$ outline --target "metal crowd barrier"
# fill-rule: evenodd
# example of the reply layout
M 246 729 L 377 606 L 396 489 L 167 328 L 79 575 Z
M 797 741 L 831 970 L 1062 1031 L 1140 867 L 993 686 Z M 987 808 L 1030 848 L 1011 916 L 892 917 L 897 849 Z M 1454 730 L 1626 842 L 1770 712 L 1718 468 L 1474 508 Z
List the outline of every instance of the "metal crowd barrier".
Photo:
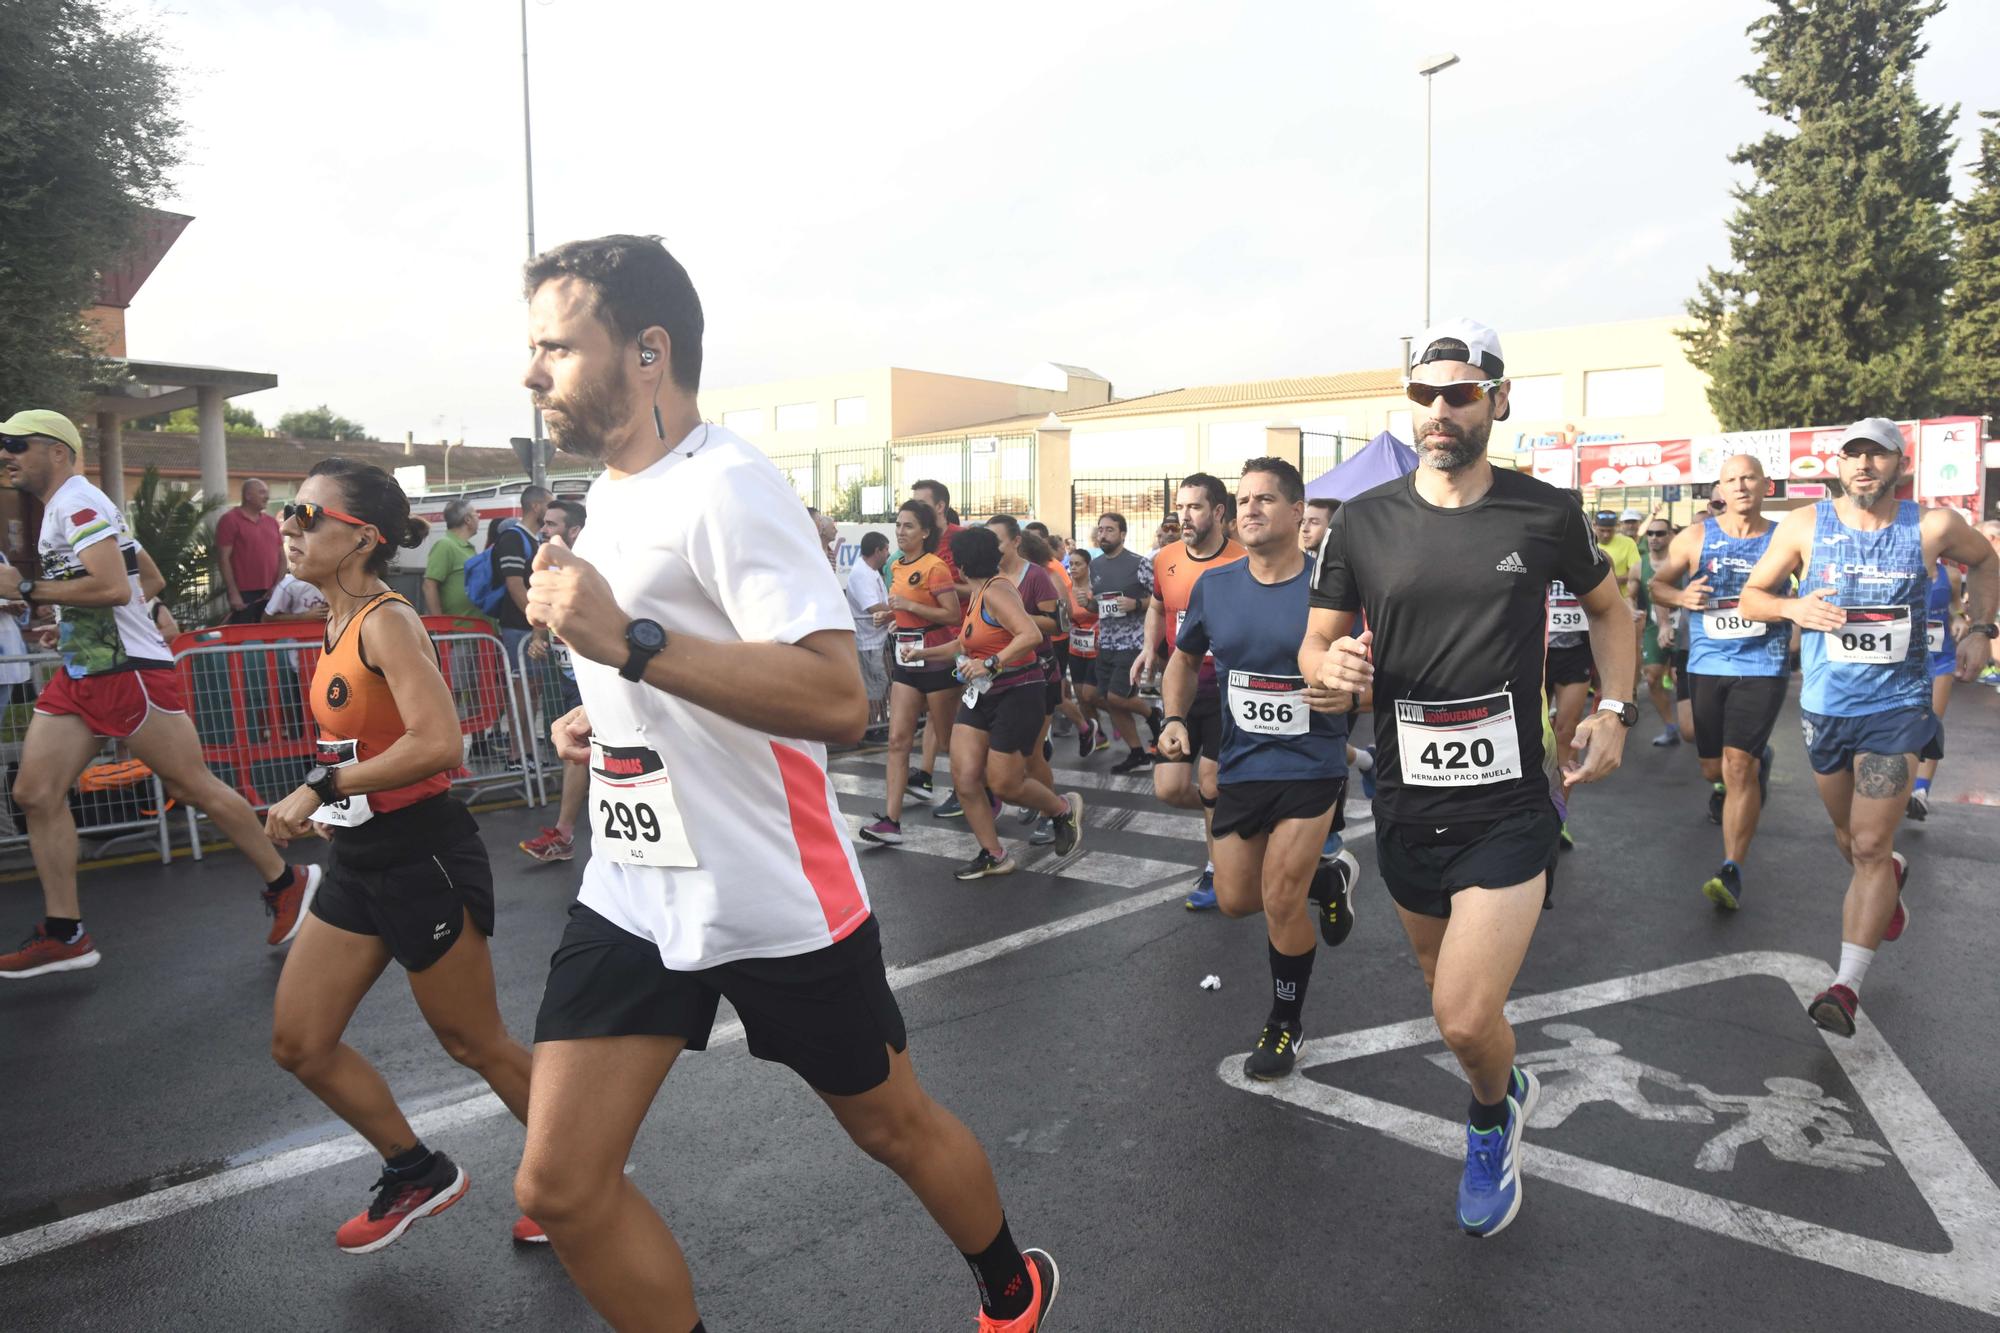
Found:
M 156 843 L 163 864 L 171 858 L 167 816 L 169 805 L 159 778 L 148 771 L 137 777 L 124 765 L 131 757 L 117 742 L 106 741 L 98 757 L 70 792 L 69 801 L 79 836 L 100 852 L 126 842 L 144 840 Z M 26 846 L 28 839 L 27 823 L 12 797 L 35 699 L 62 665 L 59 654 L 48 652 L 0 656 L 0 851 Z

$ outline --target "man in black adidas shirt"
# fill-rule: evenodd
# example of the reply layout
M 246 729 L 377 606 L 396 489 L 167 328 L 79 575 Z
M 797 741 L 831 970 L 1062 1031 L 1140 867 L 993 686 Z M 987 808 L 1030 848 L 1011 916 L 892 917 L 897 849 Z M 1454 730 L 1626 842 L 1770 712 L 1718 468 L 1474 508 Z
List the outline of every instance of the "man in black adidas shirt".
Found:
M 1515 1039 L 1502 1010 L 1551 887 L 1560 823 L 1552 802 L 1543 683 L 1548 585 L 1560 580 L 1583 606 L 1606 699 L 1576 730 L 1577 757 L 1561 776 L 1565 786 L 1599 779 L 1617 768 L 1636 710 L 1630 701 L 1637 657 L 1630 612 L 1575 500 L 1526 474 L 1494 470 L 1485 455 L 1492 424 L 1507 414 L 1507 387 L 1497 334 L 1472 320 L 1454 320 L 1430 330 L 1421 342 L 1407 393 L 1417 406 L 1419 470 L 1348 501 L 1332 516 L 1319 558 L 1300 669 L 1307 679 L 1372 697 L 1377 729 L 1377 861 L 1432 993 L 1434 1016 L 1473 1088 L 1467 1159 L 1457 1218 L 1469 1235 L 1492 1235 L 1510 1222 L 1519 1205 L 1518 1140 L 1537 1091 L 1533 1076 L 1514 1068 Z M 1368 628 L 1354 638 L 1358 614 Z

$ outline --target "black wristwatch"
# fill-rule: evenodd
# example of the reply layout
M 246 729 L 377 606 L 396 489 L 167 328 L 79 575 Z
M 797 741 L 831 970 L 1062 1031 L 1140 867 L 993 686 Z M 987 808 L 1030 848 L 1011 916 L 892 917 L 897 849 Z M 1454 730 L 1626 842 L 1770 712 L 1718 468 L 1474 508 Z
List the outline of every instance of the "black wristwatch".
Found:
M 618 672 L 625 680 L 636 682 L 640 680 L 649 661 L 667 646 L 667 632 L 654 619 L 633 619 L 626 628 L 625 639 L 629 656 Z
M 320 800 L 322 804 L 330 805 L 339 803 L 345 798 L 338 789 L 334 769 L 323 766 L 315 766 L 306 773 L 304 783 Z
M 1975 634 L 1982 635 L 1992 640 L 2000 637 L 2000 626 L 1992 622 L 1967 626 L 1967 635 Z M 25 582 L 23 588 L 28 586 Z
M 990 676 L 997 676 L 1001 670 L 1001 661 L 997 655 L 986 657 L 983 662 Z
M 24 603 L 32 604 L 32 596 L 37 580 L 24 578 L 18 584 L 17 598 Z
M 1635 727 L 1639 719 L 1639 712 L 1635 702 L 1623 702 L 1605 699 L 1600 701 L 1597 712 L 1614 712 L 1624 727 L 1629 728 Z

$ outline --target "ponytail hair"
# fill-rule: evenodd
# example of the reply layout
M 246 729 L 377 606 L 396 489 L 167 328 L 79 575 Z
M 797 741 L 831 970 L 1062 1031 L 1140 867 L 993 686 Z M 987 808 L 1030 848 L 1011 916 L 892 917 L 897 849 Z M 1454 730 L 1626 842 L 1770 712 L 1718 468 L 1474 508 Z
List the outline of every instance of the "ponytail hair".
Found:
M 308 476 L 333 478 L 342 491 L 346 512 L 376 528 L 382 539 L 369 553 L 363 567 L 365 572 L 379 576 L 386 571 L 390 559 L 397 549 L 421 546 L 429 531 L 428 523 L 411 515 L 408 498 L 393 476 L 376 466 L 336 456 L 321 460 L 310 469 Z

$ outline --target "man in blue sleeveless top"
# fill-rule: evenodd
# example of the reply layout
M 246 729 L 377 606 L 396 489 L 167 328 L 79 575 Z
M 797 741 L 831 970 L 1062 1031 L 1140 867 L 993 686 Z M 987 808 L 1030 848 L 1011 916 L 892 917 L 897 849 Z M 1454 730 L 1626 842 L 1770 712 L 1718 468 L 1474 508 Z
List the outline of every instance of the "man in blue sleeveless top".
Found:
M 1898 939 L 1910 917 L 1902 901 L 1908 861 L 1892 847 L 1919 760 L 1942 755 L 1942 728 L 1932 709 L 1925 628 L 1931 571 L 1941 556 L 1965 565 L 1972 624 L 1958 646 L 1957 677 L 1972 681 L 1992 660 L 1996 595 L 2000 595 L 2000 556 L 1954 511 L 1897 500 L 1895 487 L 1907 472 L 1904 437 L 1896 422 L 1868 417 L 1846 430 L 1836 463 L 1842 496 L 1788 514 L 1744 587 L 1739 610 L 1751 620 L 1789 620 L 1801 626 L 1804 676 L 1801 707 L 1806 749 L 1841 852 L 1854 868 L 1843 909 L 1842 948 L 1835 982 L 1807 1007 L 1820 1028 L 1852 1037 L 1861 983 L 1881 941 Z M 1796 574 L 1803 596 L 1788 595 L 1788 582 Z
M 1933 710 L 1942 722 L 1947 712 L 1956 670 L 1956 641 L 1953 619 L 1963 594 L 1963 579 L 1956 566 L 1940 560 L 1929 590 L 1928 604 L 1927 645 L 1929 653 Z M 1929 792 L 1938 767 L 1937 759 L 1927 759 L 1920 764 L 1906 811 L 1907 818 L 1915 822 L 1926 822 L 1929 812 Z
M 1751 455 L 1736 455 L 1724 460 L 1712 495 L 1724 501 L 1724 511 L 1689 526 L 1674 538 L 1649 587 L 1654 601 L 1689 612 L 1689 676 L 1697 755 L 1707 780 L 1725 784 L 1722 866 L 1703 886 L 1703 895 L 1722 909 L 1737 910 L 1743 894 L 1742 867 L 1758 823 L 1766 793 L 1772 753 L 1768 742 L 1784 701 L 1788 679 L 1789 625 L 1748 619 L 1738 603 L 1748 576 L 1769 547 L 1775 527 L 1761 512 L 1768 486 L 1762 463 Z

